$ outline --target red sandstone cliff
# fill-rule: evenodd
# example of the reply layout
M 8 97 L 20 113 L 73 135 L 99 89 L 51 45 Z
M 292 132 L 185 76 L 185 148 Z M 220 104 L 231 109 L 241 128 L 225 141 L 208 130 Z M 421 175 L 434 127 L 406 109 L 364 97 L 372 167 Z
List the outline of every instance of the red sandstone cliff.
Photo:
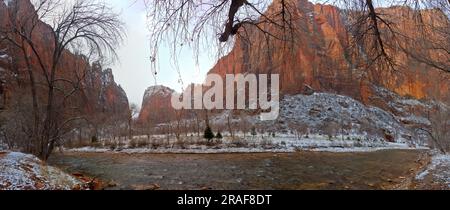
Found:
M 113 114 L 128 112 L 128 100 L 126 95 L 122 88 L 115 82 L 111 69 L 103 70 L 101 65 L 95 64 L 91 64 L 83 55 L 76 55 L 68 51 L 63 54 L 58 70 L 57 77 L 75 81 L 82 77 L 80 92 L 79 90 L 69 102 L 80 108 L 86 114 L 90 115 L 97 112 L 101 112 Z M 25 71 L 26 65 L 23 53 L 17 48 L 12 46 L 9 42 L 4 41 L 0 43 L 0 71 L 2 82 L 1 93 L 6 100 L 2 100 L 2 104 L 8 104 L 8 98 L 17 96 L 21 91 L 26 92 L 29 80 Z M 0 27 L 8 28 L 8 23 L 18 21 L 9 19 L 12 12 L 18 7 L 18 17 L 32 17 L 35 12 L 34 7 L 29 0 L 13 0 L 9 1 L 0 1 Z M 53 44 L 51 39 L 47 38 L 53 36 L 51 27 L 43 22 L 38 21 L 34 30 L 33 37 L 33 41 L 36 45 L 37 50 L 42 57 L 45 65 L 50 66 Z M 30 58 L 33 71 L 35 71 L 37 81 L 44 80 L 38 61 L 29 48 L 27 54 Z M 60 84 L 61 88 L 69 91 L 71 87 L 66 84 Z M 38 90 L 39 97 L 44 97 L 43 90 Z
M 175 112 L 171 105 L 171 99 L 173 92 L 175 91 L 167 87 L 161 86 L 152 86 L 147 89 L 144 94 L 142 106 L 138 119 L 139 123 L 148 123 L 157 124 L 172 121 L 174 120 Z
M 243 73 L 280 73 L 281 89 L 284 94 L 297 94 L 303 92 L 306 84 L 319 91 L 328 91 L 350 96 L 367 103 L 371 103 L 371 98 L 375 94 L 371 84 L 382 86 L 403 96 L 410 96 L 418 99 L 429 98 L 441 99 L 450 96 L 450 82 L 443 80 L 440 72 L 432 67 L 419 63 L 409 56 L 401 52 L 391 53 L 401 72 L 371 72 L 364 68 L 367 64 L 362 53 L 356 56 L 349 48 L 349 33 L 345 24 L 345 17 L 338 8 L 328 5 L 313 4 L 305 0 L 292 0 L 296 5 L 296 11 L 292 14 L 295 18 L 295 25 L 300 29 L 295 32 L 293 47 L 289 47 L 288 51 L 283 43 L 273 39 L 267 44 L 261 33 L 251 27 L 245 28 L 250 40 L 246 42 L 237 37 L 235 45 L 228 55 L 219 60 L 210 73 L 217 73 L 221 75 Z M 385 16 L 397 25 L 400 32 L 419 39 L 410 9 L 405 7 L 380 8 Z M 425 21 L 432 22 L 431 17 L 433 17 L 433 24 L 449 24 L 448 18 L 440 12 L 430 10 L 422 13 Z M 445 61 L 449 57 L 442 56 L 430 50 L 426 54 L 436 59 Z M 416 43 L 401 41 L 401 46 L 415 50 Z M 274 1 L 267 11 L 267 15 L 278 6 L 279 1 Z M 440 37 L 432 36 L 425 39 L 439 39 Z

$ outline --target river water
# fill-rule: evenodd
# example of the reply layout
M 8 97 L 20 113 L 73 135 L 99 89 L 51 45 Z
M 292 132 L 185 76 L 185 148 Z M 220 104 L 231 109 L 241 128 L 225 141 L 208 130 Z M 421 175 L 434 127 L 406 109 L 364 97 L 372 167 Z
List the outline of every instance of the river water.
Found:
M 413 175 L 420 166 L 419 160 L 424 151 L 412 150 L 388 150 L 368 153 L 336 153 L 314 152 L 246 154 L 126 154 L 104 153 L 76 153 L 56 154 L 49 160 L 49 164 L 57 166 L 70 173 L 79 173 L 98 178 L 106 182 L 113 182 L 118 185 L 109 189 L 136 189 L 136 186 L 144 186 L 154 184 L 160 185 L 162 190 L 218 189 L 225 190 L 244 190 L 261 189 L 265 190 L 280 189 L 288 190 L 307 189 L 391 189 Z

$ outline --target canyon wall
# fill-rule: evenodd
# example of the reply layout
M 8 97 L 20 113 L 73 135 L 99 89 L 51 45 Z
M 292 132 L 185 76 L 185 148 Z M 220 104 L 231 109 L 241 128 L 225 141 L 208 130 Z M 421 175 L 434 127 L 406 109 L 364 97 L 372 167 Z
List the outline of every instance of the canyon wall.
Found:
M 360 52 L 356 54 L 351 49 L 349 38 L 353 35 L 349 32 L 344 13 L 339 9 L 329 5 L 313 4 L 305 0 L 291 0 L 290 3 L 295 4 L 295 11 L 291 11 L 294 21 L 294 25 L 297 29 L 294 34 L 292 41 L 284 42 L 272 38 L 267 44 L 265 36 L 254 27 L 249 26 L 245 28 L 248 39 L 236 38 L 235 45 L 229 54 L 220 59 L 210 72 L 222 75 L 229 74 L 250 73 L 263 74 L 280 73 L 282 94 L 293 94 L 304 93 L 306 87 L 311 87 L 317 91 L 325 91 L 350 96 L 367 104 L 371 104 L 371 98 L 377 97 L 372 85 L 384 87 L 398 94 L 418 99 L 443 99 L 450 96 L 449 88 L 450 84 L 449 79 L 445 80 L 442 73 L 436 69 L 417 61 L 410 56 L 399 51 L 391 54 L 399 70 L 387 71 L 368 70 L 363 47 L 358 45 Z M 411 9 L 406 7 L 379 8 L 384 17 L 392 21 L 401 33 L 418 39 L 440 39 L 436 36 L 419 37 Z M 430 10 L 422 12 L 423 20 L 440 25 L 450 24 L 448 18 L 437 11 Z M 448 63 L 448 55 L 440 55 L 436 52 L 430 50 L 424 53 L 436 59 Z M 416 43 L 400 40 L 400 44 L 407 48 L 414 50 Z M 276 8 L 280 7 L 279 1 L 275 0 L 266 13 L 271 14 Z M 273 34 L 278 35 L 276 30 L 272 30 Z
M 71 105 L 76 106 L 86 115 L 90 115 L 100 112 L 107 114 L 117 114 L 128 113 L 128 99 L 123 89 L 114 80 L 113 74 L 111 69 L 105 69 L 98 63 L 90 61 L 86 56 L 75 54 L 69 51 L 65 51 L 57 70 L 56 78 L 63 78 L 68 81 L 75 82 L 80 80 L 78 90 L 70 100 Z M 45 81 L 39 61 L 36 56 L 28 46 L 24 52 L 19 48 L 4 39 L 0 44 L 0 72 L 2 81 L 1 85 L 2 103 L 5 107 L 14 98 L 24 98 L 30 92 L 28 74 L 26 73 L 27 67 L 24 57 L 27 56 L 31 63 L 31 68 L 36 77 L 36 81 L 41 82 Z M 34 7 L 29 0 L 10 0 L 6 1 L 0 0 L 0 28 L 6 29 L 10 28 L 11 23 L 23 24 L 19 21 L 28 21 L 33 18 L 37 17 Z M 52 37 L 54 32 L 51 27 L 42 21 L 34 19 L 38 21 L 33 29 L 33 43 L 35 43 L 36 50 L 41 57 L 44 65 L 48 70 L 52 60 L 52 53 L 54 46 Z M 57 93 L 59 98 L 65 97 L 60 92 L 70 92 L 74 85 L 62 82 L 56 83 L 59 89 L 64 90 Z M 38 96 L 45 100 L 45 86 L 38 86 Z M 32 25 L 27 23 L 23 25 L 27 31 L 31 30 Z M 17 41 L 20 38 L 15 37 Z

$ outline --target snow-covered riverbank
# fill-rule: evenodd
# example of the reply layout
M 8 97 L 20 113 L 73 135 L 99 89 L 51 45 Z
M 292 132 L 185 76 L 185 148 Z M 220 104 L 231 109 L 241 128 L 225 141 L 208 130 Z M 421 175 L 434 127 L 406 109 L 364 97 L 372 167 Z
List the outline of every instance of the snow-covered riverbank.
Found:
M 274 138 L 269 141 L 258 141 L 250 140 L 246 142 L 244 146 L 239 146 L 241 144 L 234 144 L 226 141 L 219 144 L 215 144 L 210 146 L 197 144 L 184 145 L 181 147 L 175 144 L 156 147 L 149 146 L 139 147 L 130 147 L 128 143 L 122 148 L 92 147 L 86 147 L 67 149 L 64 151 L 73 152 L 96 153 L 106 153 L 111 152 L 116 153 L 139 154 L 197 154 L 209 154 L 232 153 L 290 153 L 298 151 L 332 152 L 373 152 L 383 150 L 400 150 L 423 149 L 429 149 L 425 147 L 413 147 L 407 144 L 401 143 L 378 142 L 373 142 L 349 140 L 335 140 L 331 141 L 326 139 L 319 139 L 321 138 L 297 140 L 296 138 L 283 137 Z
M 416 178 L 419 181 L 432 182 L 432 184 L 440 184 L 438 185 L 449 187 L 446 189 L 450 189 L 450 155 L 439 154 L 436 151 L 432 158 L 431 162 L 426 169 L 417 175 Z
M 0 190 L 70 190 L 75 189 L 77 185 L 81 187 L 81 183 L 73 177 L 54 167 L 48 166 L 42 163 L 39 159 L 34 156 L 16 152 L 0 152 Z

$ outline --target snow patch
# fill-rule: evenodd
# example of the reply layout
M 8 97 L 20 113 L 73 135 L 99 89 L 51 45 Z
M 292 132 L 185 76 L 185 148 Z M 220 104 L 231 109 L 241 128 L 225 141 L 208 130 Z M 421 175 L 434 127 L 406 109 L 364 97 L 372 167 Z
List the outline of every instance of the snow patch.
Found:
M 450 187 L 450 155 L 444 155 L 441 154 L 433 156 L 431 164 L 427 167 L 428 168 L 416 176 L 417 181 L 418 180 L 424 180 L 426 177 L 431 176 L 435 180 L 443 183 Z
M 146 89 L 144 96 L 144 101 L 145 101 L 150 98 L 157 95 L 165 97 L 170 96 L 171 96 L 174 91 L 171 89 L 167 87 L 163 86 L 152 86 Z
M 209 148 L 205 146 L 195 146 L 185 149 L 168 148 L 152 149 L 147 148 L 125 149 L 118 151 L 113 151 L 106 149 L 102 149 L 90 147 L 86 147 L 77 149 L 69 149 L 68 152 L 103 153 L 110 152 L 114 153 L 137 154 L 213 154 L 236 153 L 288 153 L 295 152 L 294 148 L 274 149 L 252 148 Z
M 3 0 L 3 1 L 8 8 L 9 6 L 14 0 Z

